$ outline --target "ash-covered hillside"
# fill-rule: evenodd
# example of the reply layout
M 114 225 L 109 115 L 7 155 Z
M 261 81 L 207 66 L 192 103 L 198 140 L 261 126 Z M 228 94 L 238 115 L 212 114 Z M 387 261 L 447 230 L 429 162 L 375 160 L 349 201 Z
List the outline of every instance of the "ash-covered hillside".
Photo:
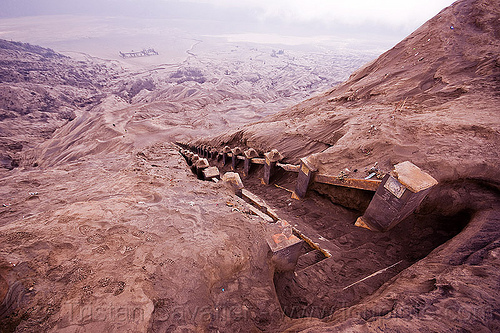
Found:
M 452 224 L 458 226 L 465 221 L 464 228 L 459 234 L 434 250 L 428 256 L 407 268 L 355 306 L 348 306 L 321 320 L 305 318 L 292 324 L 288 332 L 387 331 L 407 332 L 416 331 L 497 331 L 499 327 L 498 281 L 500 208 L 499 203 L 500 175 L 498 147 L 500 143 L 500 1 L 462 0 L 445 9 L 383 55 L 352 74 L 348 80 L 324 93 L 242 129 L 199 141 L 215 146 L 248 146 L 265 152 L 275 147 L 291 162 L 297 162 L 298 158 L 312 155 L 309 160 L 322 173 L 342 177 L 363 178 L 373 171 L 373 165 L 384 173 L 390 171 L 395 164 L 409 160 L 433 175 L 439 182 L 413 217 L 399 226 L 417 235 L 427 232 L 434 234 L 437 226 L 422 230 L 422 226 L 435 216 L 436 224 L 449 218 Z M 336 300 L 323 287 L 330 279 L 323 276 L 297 280 L 291 276 L 284 294 L 288 302 L 299 305 L 330 304 Z M 353 204 L 339 192 L 320 186 L 312 185 L 313 191 L 343 205 Z
M 77 61 L 40 47 L 22 43 L 5 41 L 1 44 L 2 74 L 0 136 L 2 144 L 2 165 L 0 175 L 0 331 L 61 331 L 74 330 L 111 332 L 192 330 L 244 332 L 250 330 L 277 331 L 283 324 L 283 313 L 275 292 L 262 220 L 248 210 L 246 204 L 223 185 L 198 181 L 170 142 L 211 134 L 259 119 L 334 84 L 364 61 L 362 56 L 335 57 L 288 50 L 272 52 L 272 48 L 223 46 L 224 53 L 197 54 L 191 48 L 184 62 L 144 68 L 140 66 L 123 69 L 120 63 L 85 56 L 86 61 Z M 128 311 L 126 318 L 117 316 L 116 309 Z
M 21 158 L 21 151 L 33 147 L 51 137 L 54 131 L 66 123 L 76 118 L 80 111 L 87 110 L 99 103 L 107 92 L 106 88 L 112 80 L 116 78 L 117 72 L 104 64 L 76 61 L 64 56 L 49 49 L 24 43 L 0 40 L 0 167 L 10 169 L 19 165 Z
M 108 100 L 107 105 L 123 110 L 120 126 L 123 130 L 115 135 L 123 135 L 127 126 L 141 126 L 147 128 L 149 133 L 160 133 L 166 140 L 185 139 L 216 133 L 258 120 L 283 108 L 294 104 L 339 82 L 353 70 L 370 58 L 369 54 L 338 53 L 333 55 L 307 52 L 302 50 L 275 50 L 268 46 L 249 44 L 212 45 L 211 41 L 198 41 L 187 51 L 185 60 L 179 63 L 127 68 L 126 64 L 97 58 L 87 55 L 78 61 L 45 48 L 25 43 L 2 40 L 0 44 L 0 85 L 0 128 L 2 168 L 11 169 L 23 163 L 33 164 L 38 157 L 37 152 L 22 153 L 53 136 L 54 131 L 80 115 L 85 116 L 99 113 L 101 101 Z M 57 148 L 67 153 L 69 141 Z M 194 47 L 199 44 L 208 44 L 199 51 Z M 109 123 L 112 131 L 118 124 Z
M 497 146 L 500 141 L 500 125 L 498 119 L 498 108 L 500 96 L 500 33 L 498 1 L 459 1 L 434 17 L 401 42 L 375 60 L 353 73 L 346 82 L 320 95 L 281 112 L 259 123 L 248 126 L 238 133 L 223 136 L 215 143 L 232 141 L 232 135 L 248 145 L 258 148 L 277 148 L 291 160 L 317 152 L 318 167 L 333 174 L 345 168 L 361 169 L 377 162 L 386 170 L 399 161 L 410 159 L 443 179 L 459 177 L 487 178 L 496 183 L 500 181 Z

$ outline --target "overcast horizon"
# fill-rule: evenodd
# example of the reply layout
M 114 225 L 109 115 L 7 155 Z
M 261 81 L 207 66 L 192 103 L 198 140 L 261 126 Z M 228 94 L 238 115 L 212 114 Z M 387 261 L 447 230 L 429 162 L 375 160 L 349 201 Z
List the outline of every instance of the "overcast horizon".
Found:
M 379 1 L 353 0 L 349 2 L 343 1 L 313 0 L 304 1 L 298 0 L 241 0 L 236 2 L 228 0 L 121 0 L 99 0 L 77 1 L 51 0 L 1 0 L 0 18 L 10 18 L 28 16 L 53 15 L 77 15 L 122 16 L 132 18 L 204 20 L 219 21 L 229 30 L 233 29 L 235 33 L 251 32 L 299 35 L 369 35 L 373 34 L 384 35 L 397 39 L 405 37 L 454 1 L 448 0 L 429 0 L 404 2 L 391 0 Z

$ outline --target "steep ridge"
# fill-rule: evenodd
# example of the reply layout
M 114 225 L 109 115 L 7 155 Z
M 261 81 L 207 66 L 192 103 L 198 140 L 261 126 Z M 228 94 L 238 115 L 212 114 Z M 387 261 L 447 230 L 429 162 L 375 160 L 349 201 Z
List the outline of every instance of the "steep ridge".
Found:
M 500 1 L 465 0 L 457 2 L 444 10 L 386 53 L 357 71 L 344 83 L 324 93 L 242 129 L 197 141 L 214 146 L 248 146 L 264 152 L 276 147 L 285 157 L 285 161 L 297 163 L 298 158 L 310 155 L 320 173 L 335 175 L 348 169 L 352 178 L 366 177 L 374 165 L 384 172 L 389 172 L 394 164 L 409 160 L 431 173 L 440 183 L 431 192 L 417 213 L 400 225 L 420 234 L 418 219 L 424 225 L 431 217 L 450 218 L 459 226 L 465 215 L 469 215 L 467 226 L 454 238 L 440 246 L 423 259 L 401 272 L 357 305 L 348 306 L 321 320 L 306 318 L 294 322 L 288 331 L 320 332 L 349 330 L 364 331 L 451 331 L 455 329 L 498 331 L 498 291 L 492 291 L 499 277 L 498 270 L 500 175 L 499 163 L 500 123 L 498 116 L 500 101 Z M 299 307 L 306 307 L 312 304 L 329 304 L 330 295 L 319 296 L 324 277 L 320 269 L 317 276 L 309 275 L 307 281 L 298 281 L 292 276 L 283 293 Z M 312 187 L 316 192 L 337 200 L 339 195 L 320 187 Z
M 389 171 L 393 164 L 408 159 L 444 179 L 463 177 L 486 178 L 498 183 L 500 179 L 497 163 L 499 156 L 495 148 L 500 141 L 500 129 L 497 112 L 500 96 L 500 33 L 498 1 L 459 1 L 443 11 L 379 58 L 353 73 L 346 82 L 324 93 L 241 130 L 237 136 L 244 143 L 255 148 L 278 148 L 290 161 L 311 153 L 317 153 L 318 167 L 328 173 L 335 174 L 345 168 L 361 170 L 377 162 L 385 171 Z M 223 144 L 232 140 L 234 132 L 212 139 L 211 144 Z M 307 142 L 324 143 L 312 149 L 301 149 Z

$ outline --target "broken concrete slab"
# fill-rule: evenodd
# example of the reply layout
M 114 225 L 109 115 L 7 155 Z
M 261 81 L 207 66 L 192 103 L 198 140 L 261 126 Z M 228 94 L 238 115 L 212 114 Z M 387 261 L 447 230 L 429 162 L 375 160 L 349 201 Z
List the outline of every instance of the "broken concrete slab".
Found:
M 415 193 L 422 191 L 431 187 L 438 183 L 436 179 L 431 176 L 409 161 L 405 161 L 394 166 L 393 176 L 404 186 L 411 191 Z

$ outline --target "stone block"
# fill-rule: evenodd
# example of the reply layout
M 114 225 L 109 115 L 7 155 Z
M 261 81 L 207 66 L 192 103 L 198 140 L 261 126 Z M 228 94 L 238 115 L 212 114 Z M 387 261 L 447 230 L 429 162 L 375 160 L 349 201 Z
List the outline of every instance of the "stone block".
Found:
M 203 170 L 203 174 L 204 180 L 211 180 L 215 178 L 219 179 L 220 178 L 220 174 L 219 169 L 215 166 L 211 166 L 213 167 L 209 167 Z
M 402 221 L 415 211 L 424 199 L 430 190 L 437 182 L 434 178 L 410 162 L 404 162 L 394 166 L 393 172 L 385 176 L 382 181 L 368 207 L 362 216 L 356 221 L 356 225 L 362 227 L 378 231 L 385 231 L 389 230 Z
M 231 185 L 231 186 L 235 192 L 235 194 L 241 197 L 244 186 L 238 173 L 232 172 L 226 172 L 222 177 L 222 181 L 223 181 Z

